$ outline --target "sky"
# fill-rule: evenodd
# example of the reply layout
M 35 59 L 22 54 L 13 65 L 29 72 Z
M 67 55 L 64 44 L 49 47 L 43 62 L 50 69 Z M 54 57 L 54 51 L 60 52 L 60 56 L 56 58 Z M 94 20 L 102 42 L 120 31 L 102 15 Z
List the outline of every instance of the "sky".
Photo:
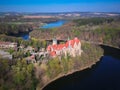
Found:
M 120 12 L 120 0 L 1 0 L 0 3 L 0 12 Z

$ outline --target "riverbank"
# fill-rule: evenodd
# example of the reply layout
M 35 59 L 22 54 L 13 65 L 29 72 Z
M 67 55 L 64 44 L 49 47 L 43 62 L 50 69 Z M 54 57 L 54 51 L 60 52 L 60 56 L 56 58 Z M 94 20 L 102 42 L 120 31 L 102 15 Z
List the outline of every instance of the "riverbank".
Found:
M 120 90 L 119 84 L 120 82 L 120 77 L 119 79 L 120 73 L 120 60 L 118 59 L 116 59 L 110 56 L 103 56 L 99 62 L 94 65 L 89 69 L 90 68 L 86 69 L 85 69 L 79 72 L 79 71 L 65 77 L 60 78 L 51 83 L 44 88 L 43 90 L 90 90 L 88 89 L 93 90 Z
M 29 37 L 29 33 L 32 31 L 28 31 L 30 32 L 20 33 L 16 35 L 11 35 L 14 37 L 18 38 L 22 38 L 24 40 L 29 40 L 30 38 Z
M 40 90 L 44 90 L 45 87 L 51 83 L 57 80 L 58 79 L 62 78 L 63 77 L 67 77 L 69 75 L 73 74 L 77 72 L 79 72 L 83 70 L 88 69 L 92 67 L 98 63 L 101 59 L 97 58 L 99 59 L 95 62 L 90 63 L 89 65 L 81 68 L 80 69 L 71 71 L 66 74 L 62 74 L 58 76 L 52 80 L 50 81 L 41 88 Z M 40 89 L 35 89 L 38 90 Z M 102 57 L 102 56 L 101 55 L 101 57 Z

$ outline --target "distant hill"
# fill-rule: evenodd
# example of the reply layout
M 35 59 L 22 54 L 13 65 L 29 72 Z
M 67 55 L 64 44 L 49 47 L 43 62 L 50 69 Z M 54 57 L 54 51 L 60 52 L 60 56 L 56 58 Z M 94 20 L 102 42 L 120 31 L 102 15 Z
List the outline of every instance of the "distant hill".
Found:
M 54 12 L 48 13 L 49 12 L 44 13 L 40 12 L 35 13 L 33 12 L 0 12 L 0 16 L 11 15 L 29 15 L 34 16 L 32 15 L 36 16 L 34 15 L 39 16 L 68 16 L 66 17 L 74 16 L 87 17 L 103 17 L 116 16 L 120 16 L 120 13 L 116 12 L 56 12 L 52 13 Z

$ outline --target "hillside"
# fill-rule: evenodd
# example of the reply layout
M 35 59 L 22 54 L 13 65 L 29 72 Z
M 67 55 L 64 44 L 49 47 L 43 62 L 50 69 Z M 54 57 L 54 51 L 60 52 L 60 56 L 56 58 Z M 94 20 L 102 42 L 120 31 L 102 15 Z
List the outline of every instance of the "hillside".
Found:
M 47 29 L 43 29 L 33 30 L 30 34 L 31 37 L 34 38 L 42 40 L 51 39 L 54 37 L 56 37 L 58 39 L 67 39 L 68 37 L 72 38 L 76 36 L 80 38 L 82 40 L 93 42 L 104 43 L 104 44 L 108 44 L 118 47 L 120 47 L 120 25 L 119 27 L 120 21 L 120 17 L 113 17 L 109 18 L 91 18 L 81 19 L 73 20 L 73 21 L 66 24 L 59 28 Z

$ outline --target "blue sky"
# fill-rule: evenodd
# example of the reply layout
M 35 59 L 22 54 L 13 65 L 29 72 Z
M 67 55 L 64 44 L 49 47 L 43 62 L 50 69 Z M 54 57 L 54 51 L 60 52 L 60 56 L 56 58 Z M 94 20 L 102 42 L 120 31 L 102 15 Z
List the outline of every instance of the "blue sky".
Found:
M 1 0 L 0 3 L 0 11 L 3 12 L 9 11 L 14 12 L 14 11 L 17 12 L 71 12 L 75 11 L 86 12 L 120 12 L 120 0 Z

